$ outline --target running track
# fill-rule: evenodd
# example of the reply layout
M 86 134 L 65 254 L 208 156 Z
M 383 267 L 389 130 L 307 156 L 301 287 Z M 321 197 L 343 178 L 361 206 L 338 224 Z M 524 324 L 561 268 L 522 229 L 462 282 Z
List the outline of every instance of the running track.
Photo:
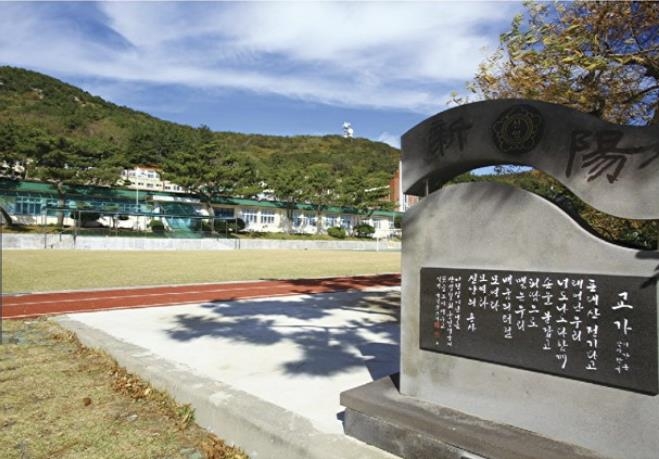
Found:
M 288 295 L 293 294 L 307 294 L 354 290 L 360 290 L 371 287 L 400 285 L 400 274 L 386 274 L 385 275 L 289 280 L 256 281 L 210 284 L 201 284 L 178 286 L 165 286 L 118 289 L 39 293 L 2 296 L 2 305 L 0 311 L 0 318 L 20 318 L 69 313 L 111 309 L 151 307 L 215 301 L 228 301 L 242 299 Z

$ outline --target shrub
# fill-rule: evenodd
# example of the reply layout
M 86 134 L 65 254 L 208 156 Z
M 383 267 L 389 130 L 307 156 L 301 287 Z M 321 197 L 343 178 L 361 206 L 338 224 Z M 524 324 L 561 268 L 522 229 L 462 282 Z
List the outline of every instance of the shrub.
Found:
M 215 220 L 214 227 L 216 232 L 221 233 L 229 232 L 230 233 L 235 233 L 243 231 L 245 229 L 246 225 L 243 219 L 239 218 L 231 219 L 226 219 L 216 218 Z
M 151 220 L 149 224 L 149 226 L 154 233 L 162 233 L 166 230 L 165 229 L 163 222 L 159 220 Z
M 77 225 L 82 228 L 94 228 L 103 226 L 98 220 L 102 215 L 91 207 L 82 207 L 77 211 L 71 212 L 70 217 L 77 221 Z
M 78 209 L 71 212 L 70 217 L 75 220 L 80 220 L 83 225 L 87 222 L 92 222 L 97 220 L 101 217 L 101 213 L 96 210 L 91 204 L 87 203 L 82 203 L 78 205 Z
M 266 232 L 253 231 L 249 231 L 247 234 L 249 238 L 256 239 L 261 239 L 265 238 L 270 234 Z
M 327 234 L 332 237 L 334 238 L 341 239 L 345 239 L 346 237 L 346 233 L 344 229 L 340 227 L 332 227 L 327 230 Z
M 354 227 L 354 230 L 356 237 L 361 238 L 370 238 L 375 231 L 374 227 L 370 225 L 365 223 L 362 223 Z

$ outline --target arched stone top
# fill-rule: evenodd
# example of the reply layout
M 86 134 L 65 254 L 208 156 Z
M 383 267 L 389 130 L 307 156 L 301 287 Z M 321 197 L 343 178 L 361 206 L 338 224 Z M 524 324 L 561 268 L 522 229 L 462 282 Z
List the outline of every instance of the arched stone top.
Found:
M 533 167 L 552 175 L 588 204 L 604 212 L 621 218 L 652 219 L 659 218 L 659 126 L 640 127 L 614 125 L 585 113 L 559 105 L 535 101 L 513 99 L 479 102 L 457 107 L 430 117 L 405 133 L 402 138 L 402 185 L 407 194 L 423 196 L 440 187 L 449 180 L 460 174 L 479 167 L 501 164 L 515 164 Z

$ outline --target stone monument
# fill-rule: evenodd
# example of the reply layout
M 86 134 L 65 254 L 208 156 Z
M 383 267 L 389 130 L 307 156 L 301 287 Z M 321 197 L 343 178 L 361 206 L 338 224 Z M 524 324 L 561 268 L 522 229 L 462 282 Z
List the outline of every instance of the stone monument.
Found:
M 496 458 L 606 457 L 625 458 L 656 458 L 659 450 L 659 405 L 657 287 L 659 252 L 629 249 L 603 241 L 584 228 L 554 203 L 527 191 L 497 183 L 470 183 L 442 187 L 452 177 L 481 166 L 511 164 L 530 166 L 550 174 L 592 207 L 620 218 L 659 219 L 659 127 L 617 126 L 563 106 L 524 100 L 502 100 L 470 104 L 442 112 L 414 127 L 402 137 L 403 189 L 424 199 L 406 213 L 403 223 L 400 374 L 341 393 L 346 433 L 403 457 Z

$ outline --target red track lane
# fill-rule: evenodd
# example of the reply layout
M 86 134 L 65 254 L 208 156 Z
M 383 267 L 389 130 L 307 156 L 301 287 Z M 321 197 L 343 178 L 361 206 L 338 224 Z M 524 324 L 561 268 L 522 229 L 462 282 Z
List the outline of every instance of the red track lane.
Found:
M 7 295 L 2 297 L 1 319 L 20 318 L 47 315 L 121 308 L 135 308 L 215 301 L 227 301 L 240 299 L 298 294 L 308 294 L 361 289 L 378 286 L 400 286 L 400 274 L 385 274 L 385 275 L 289 280 L 256 281 L 214 284 L 201 284 L 178 286 L 63 292 L 41 293 L 18 295 Z

